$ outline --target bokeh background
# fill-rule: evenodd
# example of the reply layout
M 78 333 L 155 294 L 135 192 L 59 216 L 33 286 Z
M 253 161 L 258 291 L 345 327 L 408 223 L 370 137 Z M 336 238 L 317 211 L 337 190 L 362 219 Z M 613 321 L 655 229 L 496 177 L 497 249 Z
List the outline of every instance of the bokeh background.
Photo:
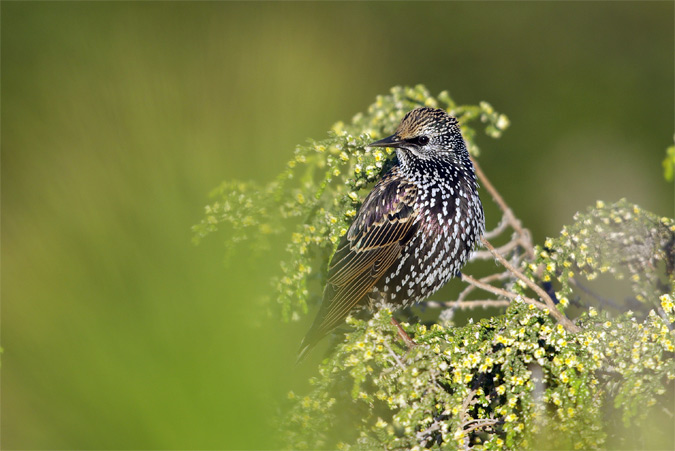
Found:
M 674 6 L 672 2 L 539 2 L 357 3 L 1 2 L 2 124 L 2 417 L 0 446 L 4 449 L 198 449 L 275 448 L 273 421 L 289 389 L 301 390 L 317 362 L 294 367 L 295 352 L 309 320 L 288 324 L 262 318 L 253 299 L 267 291 L 267 280 L 281 258 L 276 254 L 227 266 L 224 262 L 223 235 L 193 246 L 189 227 L 201 219 L 208 192 L 225 179 L 269 181 L 306 137 L 321 138 L 335 121 L 349 119 L 394 85 L 424 83 L 434 94 L 447 88 L 458 103 L 488 101 L 511 118 L 512 126 L 498 142 L 481 135 L 481 165 L 538 242 L 557 233 L 573 214 L 598 200 L 613 201 L 623 197 L 661 215 L 673 216 L 673 185 L 663 181 L 661 163 L 674 132 Z

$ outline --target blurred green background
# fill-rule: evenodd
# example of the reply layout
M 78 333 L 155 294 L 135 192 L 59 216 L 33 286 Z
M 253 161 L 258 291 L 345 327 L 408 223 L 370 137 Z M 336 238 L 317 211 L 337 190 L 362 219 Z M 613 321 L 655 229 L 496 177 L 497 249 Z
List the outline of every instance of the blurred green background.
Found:
M 612 201 L 625 197 L 659 214 L 673 216 L 673 186 L 662 179 L 660 163 L 674 136 L 673 2 L 229 3 L 1 2 L 2 111 L 2 449 L 150 449 L 275 448 L 272 422 L 288 389 L 302 387 L 315 365 L 294 366 L 295 352 L 308 320 L 288 325 L 262 318 L 253 299 L 267 290 L 267 279 L 277 266 L 279 255 L 226 267 L 221 235 L 192 246 L 190 226 L 201 219 L 208 192 L 224 179 L 271 180 L 305 137 L 322 138 L 333 122 L 349 119 L 394 85 L 423 83 L 435 94 L 447 88 L 458 103 L 488 101 L 511 118 L 512 126 L 498 142 L 480 136 L 482 167 L 538 241 L 556 235 L 573 214 L 600 199 Z

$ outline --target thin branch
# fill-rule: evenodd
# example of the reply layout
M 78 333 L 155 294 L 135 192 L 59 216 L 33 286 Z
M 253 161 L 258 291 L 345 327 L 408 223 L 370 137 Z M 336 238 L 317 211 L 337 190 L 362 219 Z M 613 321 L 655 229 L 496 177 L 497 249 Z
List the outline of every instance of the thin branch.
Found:
M 477 419 L 465 425 L 471 424 L 471 426 L 463 430 L 464 434 L 468 434 L 472 432 L 477 429 L 488 426 L 492 426 L 498 424 L 502 422 L 502 420 L 496 419 Z
M 521 240 L 516 239 L 511 241 L 510 241 L 497 249 L 500 254 L 506 254 L 517 248 L 518 246 L 522 246 Z M 493 258 L 491 252 L 487 251 L 474 251 L 470 257 L 468 261 L 481 260 L 487 260 Z
M 470 405 L 475 404 L 475 396 L 477 392 L 477 389 L 474 389 L 467 395 L 463 401 L 460 411 L 461 413 L 461 419 L 464 424 L 470 423 L 465 419 L 469 418 L 467 411 Z
M 397 332 L 399 336 L 409 349 L 411 349 L 417 345 L 417 344 L 405 331 L 397 320 L 392 317 L 390 322 L 397 328 Z
M 420 305 L 429 308 L 452 309 L 468 309 L 496 307 L 507 307 L 511 302 L 507 300 L 500 300 L 490 299 L 488 300 L 469 300 L 459 301 L 461 300 L 453 301 L 435 301 L 431 300 L 420 303 Z
M 518 241 L 522 244 L 530 259 L 534 259 L 534 249 L 531 242 L 530 232 L 523 228 L 520 221 L 515 216 L 504 200 L 485 175 L 480 166 L 474 159 L 472 159 L 475 171 L 481 184 L 490 194 L 492 198 L 502 211 L 504 216 L 503 215 L 502 221 L 506 221 L 516 232 L 518 236 Z M 492 233 L 489 234 L 490 238 L 492 238 Z
M 466 274 L 462 274 L 462 280 L 466 282 L 474 285 L 483 290 L 499 295 L 506 297 L 509 299 L 513 300 L 517 298 L 521 298 L 525 303 L 532 304 L 539 308 L 543 310 L 547 308 L 546 304 L 524 296 L 513 293 L 480 281 Z
M 494 248 L 485 238 L 481 237 L 481 241 L 501 264 L 515 276 L 526 284 L 530 288 L 544 301 L 545 305 L 535 301 L 537 306 L 542 309 L 548 309 L 549 313 L 569 332 L 574 333 L 579 332 L 581 329 L 571 321 L 563 314 L 558 310 L 550 296 L 538 285 L 524 275 L 514 267 L 501 255 Z
M 405 367 L 401 361 L 391 348 L 387 342 L 386 340 L 384 343 L 384 347 L 388 350 L 389 354 L 393 357 L 395 361 L 401 369 L 405 369 Z
M 469 449 L 469 434 L 475 430 L 485 427 L 492 426 L 503 421 L 494 419 L 489 418 L 485 419 L 475 419 L 470 417 L 468 413 L 469 407 L 475 404 L 478 401 L 474 398 L 478 390 L 473 389 L 464 400 L 461 407 L 460 421 L 462 421 L 460 428 L 461 431 L 465 449 Z
M 417 439 L 423 447 L 427 447 L 428 442 L 433 438 L 429 436 L 434 432 L 440 430 L 440 423 L 435 419 L 431 426 L 424 430 L 417 433 Z
M 504 272 L 492 274 L 481 278 L 480 277 L 479 281 L 485 283 L 490 283 L 497 280 L 501 280 L 506 279 L 513 276 L 507 271 Z M 464 301 L 467 297 L 476 287 L 472 285 L 468 285 L 457 297 L 457 301 Z
M 484 235 L 487 239 L 491 239 L 500 235 L 504 231 L 508 228 L 509 224 L 508 219 L 506 215 L 502 215 L 502 217 L 498 225 L 493 229 L 484 233 Z

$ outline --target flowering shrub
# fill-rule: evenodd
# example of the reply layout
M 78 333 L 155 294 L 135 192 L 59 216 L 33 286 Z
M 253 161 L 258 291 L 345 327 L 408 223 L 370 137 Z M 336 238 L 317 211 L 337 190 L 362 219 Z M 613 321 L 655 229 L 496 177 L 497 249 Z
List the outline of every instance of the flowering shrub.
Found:
M 283 423 L 284 435 L 290 447 L 301 449 L 328 448 L 418 448 L 437 446 L 450 449 L 499 449 L 552 448 L 587 449 L 607 446 L 607 405 L 615 406 L 627 428 L 672 403 L 663 393 L 672 389 L 675 373 L 673 325 L 673 296 L 667 294 L 660 297 L 666 319 L 653 312 L 641 321 L 629 313 L 610 319 L 593 308 L 581 317 L 582 333 L 570 334 L 543 311 L 517 300 L 511 303 L 505 314 L 459 328 L 443 324 L 407 326 L 419 345 L 410 350 L 402 344 L 390 322 L 391 311 L 381 309 L 368 321 L 349 319 L 353 329 L 331 357 L 322 363 L 317 377 L 312 380 L 314 391 L 303 398 L 291 393 L 294 403 Z M 618 436 L 612 443 L 621 443 Z
M 290 394 L 278 424 L 285 445 L 294 449 L 400 448 L 489 449 L 638 447 L 675 445 L 667 431 L 655 442 L 647 430 L 654 419 L 666 416 L 666 424 L 672 425 L 675 370 L 673 325 L 675 320 L 675 220 L 658 217 L 624 200 L 611 204 L 599 202 L 563 229 L 559 237 L 547 239 L 542 247 L 531 244 L 528 234 L 477 166 L 479 177 L 505 215 L 489 237 L 498 236 L 509 226 L 514 230 L 511 241 L 495 250 L 475 252 L 474 258 L 497 258 L 508 270 L 478 279 L 462 275 L 471 286 L 455 301 L 429 303 L 447 312 L 455 308 L 472 308 L 465 295 L 472 289 L 483 289 L 494 295 L 484 305 L 508 304 L 505 313 L 457 328 L 451 322 L 452 315 L 440 314 L 434 324 L 402 324 L 418 345 L 408 349 L 390 322 L 393 313 L 385 307 L 365 318 L 348 317 L 349 330 L 321 364 L 310 394 Z M 264 186 L 228 181 L 212 193 L 216 200 L 206 208 L 206 216 L 194 229 L 196 241 L 224 226 L 228 232 L 228 247 L 247 240 L 251 249 L 265 251 L 274 236 L 286 238 L 287 259 L 280 264 L 281 274 L 272 282 L 283 319 L 297 319 L 308 311 L 308 303 L 319 299 L 327 264 L 340 237 L 345 234 L 365 194 L 395 157 L 391 150 L 367 149 L 365 145 L 390 133 L 406 112 L 420 105 L 444 108 L 459 119 L 472 158 L 479 156 L 472 124 L 479 119 L 488 135 L 497 138 L 509 125 L 508 119 L 484 102 L 477 106 L 457 106 L 445 91 L 433 98 L 424 87 L 394 88 L 347 124 L 338 121 L 325 139 L 298 146 L 286 169 L 272 182 Z M 636 311 L 628 311 L 625 303 L 611 301 L 591 292 L 585 285 L 604 274 L 629 283 Z M 577 304 L 577 319 L 567 319 L 570 303 Z

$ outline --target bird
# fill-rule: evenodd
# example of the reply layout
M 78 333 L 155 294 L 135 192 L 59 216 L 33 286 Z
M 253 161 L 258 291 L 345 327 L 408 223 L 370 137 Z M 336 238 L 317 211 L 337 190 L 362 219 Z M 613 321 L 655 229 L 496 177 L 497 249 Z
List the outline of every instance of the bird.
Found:
M 408 111 L 392 135 L 367 146 L 395 148 L 396 155 L 390 168 L 366 196 L 346 234 L 342 238 L 330 261 L 321 305 L 313 323 L 302 341 L 298 354 L 298 363 L 325 336 L 342 323 L 352 310 L 366 306 L 372 307 L 383 303 L 397 308 L 410 306 L 429 297 L 460 271 L 485 229 L 483 208 L 479 196 L 476 174 L 457 120 L 442 109 L 422 107 Z

